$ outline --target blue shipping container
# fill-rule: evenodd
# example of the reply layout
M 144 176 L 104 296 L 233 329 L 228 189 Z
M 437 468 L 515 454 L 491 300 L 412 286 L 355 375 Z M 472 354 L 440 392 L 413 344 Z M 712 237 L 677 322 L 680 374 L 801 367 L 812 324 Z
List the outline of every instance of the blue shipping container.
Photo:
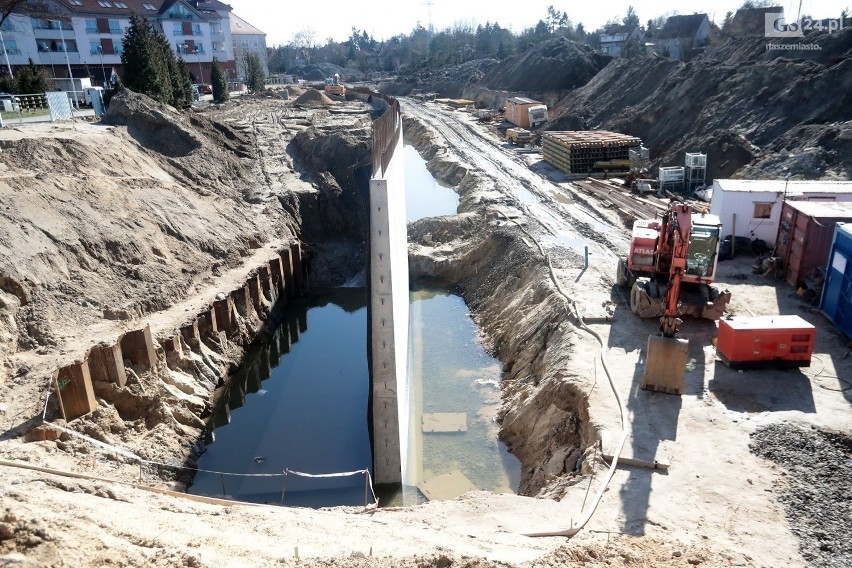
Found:
M 821 297 L 820 309 L 837 328 L 848 337 L 852 337 L 852 223 L 837 223 L 828 263 L 826 277 Z

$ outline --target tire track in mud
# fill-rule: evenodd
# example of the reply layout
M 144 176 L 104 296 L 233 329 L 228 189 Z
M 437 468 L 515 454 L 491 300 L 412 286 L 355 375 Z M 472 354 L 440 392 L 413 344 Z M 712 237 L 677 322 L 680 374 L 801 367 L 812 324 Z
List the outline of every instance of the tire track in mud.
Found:
M 558 202 L 553 196 L 566 196 L 566 189 L 547 179 L 491 141 L 473 125 L 465 121 L 460 120 L 432 105 L 419 104 L 408 99 L 400 98 L 403 112 L 434 128 L 463 160 L 472 165 L 479 174 L 493 181 L 496 189 L 517 203 L 519 208 L 542 225 L 550 235 L 541 240 L 546 249 L 556 246 L 581 250 L 586 240 L 590 250 L 614 261 L 621 252 L 627 248 L 628 240 L 624 230 L 616 226 L 579 203 L 567 204 Z

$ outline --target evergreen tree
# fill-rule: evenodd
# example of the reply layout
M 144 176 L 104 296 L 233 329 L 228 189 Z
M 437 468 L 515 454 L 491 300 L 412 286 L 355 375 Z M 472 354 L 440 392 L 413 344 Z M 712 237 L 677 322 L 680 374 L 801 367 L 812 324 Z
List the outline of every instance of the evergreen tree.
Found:
M 631 4 L 628 8 L 626 16 L 623 19 L 623 24 L 629 26 L 638 26 L 640 22 L 639 18 L 633 6 Z
M 124 73 L 123 82 L 126 87 L 134 91 L 145 94 L 163 102 L 168 102 L 164 89 L 166 78 L 160 58 L 158 56 L 154 30 L 146 19 L 133 14 L 130 19 L 130 25 L 125 34 L 123 51 L 121 55 L 121 60 L 124 67 Z
M 54 83 L 47 73 L 46 69 L 40 67 L 34 64 L 33 60 L 30 58 L 27 66 L 18 69 L 14 78 L 12 91 L 20 94 L 41 93 L 55 89 Z
M 266 79 L 262 64 L 259 57 L 256 53 L 247 53 L 245 57 L 245 81 L 249 90 L 254 93 L 262 92 L 264 90 Z
M 211 73 L 211 81 L 212 85 L 214 102 L 220 103 L 229 100 L 229 94 L 227 77 L 218 59 L 214 57 L 212 62 Z
M 179 109 L 188 107 L 192 102 L 191 84 L 185 62 L 179 61 L 163 33 L 156 32 L 147 20 L 135 15 L 131 15 L 131 24 L 126 33 L 124 41 L 124 50 L 121 57 L 125 72 L 123 82 L 127 88 L 146 95 L 160 102 L 171 105 Z

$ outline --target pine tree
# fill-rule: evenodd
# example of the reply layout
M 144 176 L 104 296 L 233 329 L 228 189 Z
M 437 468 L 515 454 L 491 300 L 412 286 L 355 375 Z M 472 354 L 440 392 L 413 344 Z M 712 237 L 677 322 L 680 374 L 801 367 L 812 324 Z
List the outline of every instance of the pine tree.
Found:
M 171 105 L 179 109 L 186 108 L 191 104 L 192 98 L 191 83 L 188 70 L 184 61 L 177 58 L 164 34 L 155 31 L 147 20 L 133 14 L 131 24 L 125 36 L 124 49 L 121 57 L 125 71 L 123 84 L 131 90 L 145 94 L 160 102 Z
M 245 57 L 245 63 L 246 75 L 245 80 L 247 86 L 251 92 L 256 93 L 264 90 L 266 78 L 264 73 L 262 64 L 259 57 L 256 53 L 247 53 Z
M 227 77 L 218 59 L 214 57 L 212 62 L 211 71 L 211 81 L 212 85 L 214 102 L 220 103 L 228 100 L 229 96 Z
M 171 92 L 167 98 L 164 92 L 164 85 L 166 78 L 163 67 L 162 61 L 158 56 L 158 51 L 155 40 L 155 32 L 147 20 L 134 14 L 130 19 L 130 25 L 125 35 L 123 51 L 121 55 L 121 60 L 124 67 L 123 83 L 127 88 L 136 92 L 145 94 L 163 102 L 168 102 Z
M 27 66 L 17 70 L 14 81 L 14 92 L 26 94 L 31 93 L 41 93 L 55 89 L 54 83 L 47 73 L 46 69 L 40 67 L 34 64 L 33 60 L 30 58 Z

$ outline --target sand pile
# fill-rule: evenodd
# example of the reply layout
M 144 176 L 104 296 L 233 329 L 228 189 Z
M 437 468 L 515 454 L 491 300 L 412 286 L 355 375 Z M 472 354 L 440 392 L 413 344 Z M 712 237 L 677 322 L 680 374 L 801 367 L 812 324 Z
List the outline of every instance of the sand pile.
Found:
M 314 89 L 310 89 L 296 99 L 296 104 L 308 106 L 322 106 L 335 104 L 332 100 L 322 92 Z

